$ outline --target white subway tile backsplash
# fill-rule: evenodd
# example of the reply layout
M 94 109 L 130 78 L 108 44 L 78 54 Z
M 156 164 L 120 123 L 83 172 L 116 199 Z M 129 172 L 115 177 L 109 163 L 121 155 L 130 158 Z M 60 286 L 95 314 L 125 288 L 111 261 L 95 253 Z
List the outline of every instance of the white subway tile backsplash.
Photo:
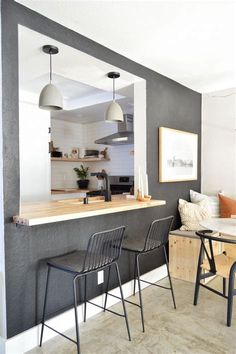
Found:
M 94 141 L 107 135 L 117 132 L 117 124 L 109 124 L 103 121 L 87 124 L 81 124 L 52 119 L 51 122 L 51 138 L 53 141 L 55 147 L 59 147 L 62 152 L 70 155 L 73 147 L 81 148 L 82 147 L 102 151 L 106 146 L 102 145 L 94 144 Z M 111 161 L 97 162 L 87 162 L 82 164 L 89 167 L 89 172 L 101 171 L 101 169 L 105 169 L 109 175 L 134 175 L 134 157 L 131 153 L 133 150 L 133 145 L 122 145 L 118 146 L 108 146 L 108 153 Z M 53 161 L 51 170 L 52 188 L 73 188 L 77 186 L 76 182 L 77 178 L 73 168 L 78 167 L 81 163 L 69 162 L 61 162 Z M 90 188 L 97 188 L 97 181 L 96 177 L 90 177 Z

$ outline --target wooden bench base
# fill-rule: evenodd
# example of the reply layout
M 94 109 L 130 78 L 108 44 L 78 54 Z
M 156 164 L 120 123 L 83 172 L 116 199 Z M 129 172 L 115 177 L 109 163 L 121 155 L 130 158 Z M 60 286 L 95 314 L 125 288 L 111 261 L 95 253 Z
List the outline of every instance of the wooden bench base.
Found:
M 171 232 L 169 236 L 169 264 L 171 276 L 174 278 L 183 280 L 195 283 L 200 245 L 200 239 L 194 234 L 196 233 L 191 231 L 187 231 L 181 232 L 180 230 L 176 230 Z M 221 242 L 214 242 L 213 245 L 215 254 L 221 253 Z M 206 283 L 213 279 L 213 277 L 205 280 Z

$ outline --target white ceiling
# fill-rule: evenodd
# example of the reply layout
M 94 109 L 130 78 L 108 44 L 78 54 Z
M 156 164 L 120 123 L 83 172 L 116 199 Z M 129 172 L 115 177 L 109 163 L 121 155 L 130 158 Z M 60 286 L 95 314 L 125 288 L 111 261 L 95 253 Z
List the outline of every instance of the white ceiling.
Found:
M 42 45 L 49 44 L 58 46 L 59 50 L 59 54 L 52 56 L 53 78 L 53 82 L 58 88 L 63 96 L 64 105 L 63 103 L 64 110 L 53 114 L 53 118 L 75 122 L 84 123 L 89 123 L 104 119 L 104 115 L 109 103 L 112 99 L 112 80 L 107 77 L 108 71 L 116 71 L 120 72 L 120 78 L 116 80 L 116 99 L 122 107 L 124 113 L 133 113 L 133 84 L 138 81 L 143 80 L 138 77 L 125 71 L 97 59 L 36 32 L 19 25 L 19 86 L 21 93 L 21 99 L 37 103 L 41 89 L 49 82 L 49 56 L 42 52 Z
M 64 110 L 51 113 L 51 117 L 58 120 L 64 120 L 76 123 L 85 124 L 101 121 L 104 121 L 105 117 L 105 112 L 106 112 L 108 108 L 109 102 L 105 102 L 103 103 L 95 104 L 77 109 L 70 110 L 64 111 Z M 134 111 L 133 106 L 132 100 L 128 98 L 123 98 L 125 99 L 117 100 L 119 103 L 124 113 L 133 114 Z
M 156 0 L 150 1 L 143 0 L 137 1 L 115 0 L 109 1 L 83 0 L 19 0 L 19 2 L 64 25 L 96 41 L 127 57 L 177 81 L 190 88 L 199 92 L 211 92 L 236 86 L 236 2 L 227 0 L 217 1 L 206 0 L 193 1 L 189 0 L 161 1 Z
M 42 51 L 43 45 L 47 44 L 56 45 L 59 49 L 59 54 L 52 56 L 53 78 L 58 79 L 58 84 L 62 78 L 64 78 L 90 86 L 89 90 L 94 87 L 100 90 L 112 92 L 112 80 L 107 77 L 108 71 L 118 71 L 120 74 L 120 78 L 116 80 L 116 87 L 118 90 L 128 86 L 135 82 L 140 81 L 140 78 L 130 73 L 103 61 L 97 59 L 80 51 L 52 39 L 39 33 L 19 25 L 19 80 L 22 88 L 30 87 L 32 91 L 39 94 L 42 87 L 48 83 L 49 77 L 49 56 Z M 65 94 L 72 93 L 74 89 L 70 90 L 66 90 Z

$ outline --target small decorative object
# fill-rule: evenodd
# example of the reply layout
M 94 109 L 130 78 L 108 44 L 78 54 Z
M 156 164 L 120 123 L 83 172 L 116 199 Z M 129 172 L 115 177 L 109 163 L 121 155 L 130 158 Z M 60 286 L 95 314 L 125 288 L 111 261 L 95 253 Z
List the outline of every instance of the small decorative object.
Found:
M 149 201 L 151 199 L 151 195 L 149 195 L 148 186 L 148 176 L 149 175 L 145 174 L 145 178 L 143 180 L 143 176 L 141 172 L 141 168 L 139 167 L 138 183 L 137 198 L 138 201 Z
M 68 158 L 68 156 L 69 158 L 68 153 L 64 153 L 64 158 Z
M 54 147 L 53 141 L 50 141 L 49 144 L 49 152 L 51 155 L 51 157 L 61 158 L 63 155 L 64 154 L 60 151 L 58 151 L 59 149 L 59 147 Z
M 71 157 L 77 159 L 78 157 L 78 148 L 72 148 Z
M 49 143 L 49 153 L 51 153 L 54 149 L 53 143 L 52 139 Z
M 198 135 L 193 133 L 186 132 L 168 128 L 160 127 L 159 130 L 159 182 L 173 182 L 193 180 L 197 180 L 197 170 L 198 158 L 197 154 L 198 150 Z
M 105 159 L 109 158 L 108 157 L 108 148 L 107 147 L 102 151 L 100 153 L 103 157 Z
M 86 149 L 84 147 L 80 147 L 79 150 L 79 158 L 81 158 L 81 159 L 85 157 L 85 153 Z
M 90 149 L 86 149 L 85 152 L 85 156 L 83 157 L 88 158 L 98 158 L 99 152 L 98 150 Z
M 58 151 L 59 149 L 59 147 L 53 147 L 53 151 L 51 151 L 51 157 L 61 158 L 63 155 L 64 154 L 60 151 Z
M 81 164 L 80 168 L 74 168 L 75 173 L 76 171 L 77 176 L 79 179 L 77 180 L 78 188 L 81 189 L 86 189 L 88 188 L 89 180 L 87 179 L 88 175 L 88 173 L 89 167 L 84 168 L 83 164 L 82 166 Z

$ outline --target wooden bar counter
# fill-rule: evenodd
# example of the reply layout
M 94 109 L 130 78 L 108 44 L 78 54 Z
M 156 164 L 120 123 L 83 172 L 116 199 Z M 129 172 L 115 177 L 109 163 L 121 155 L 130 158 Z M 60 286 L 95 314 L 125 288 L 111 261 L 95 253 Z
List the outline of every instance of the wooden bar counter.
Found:
M 142 202 L 133 199 L 129 200 L 124 196 L 113 196 L 111 202 L 105 202 L 103 197 L 93 198 L 89 198 L 89 204 L 83 204 L 83 199 L 69 199 L 63 200 L 42 202 L 26 203 L 22 204 L 20 214 L 13 217 L 13 223 L 29 226 L 40 225 L 50 223 L 83 218 L 107 214 L 122 212 L 139 209 L 159 206 L 167 204 L 164 200 L 153 200 Z

